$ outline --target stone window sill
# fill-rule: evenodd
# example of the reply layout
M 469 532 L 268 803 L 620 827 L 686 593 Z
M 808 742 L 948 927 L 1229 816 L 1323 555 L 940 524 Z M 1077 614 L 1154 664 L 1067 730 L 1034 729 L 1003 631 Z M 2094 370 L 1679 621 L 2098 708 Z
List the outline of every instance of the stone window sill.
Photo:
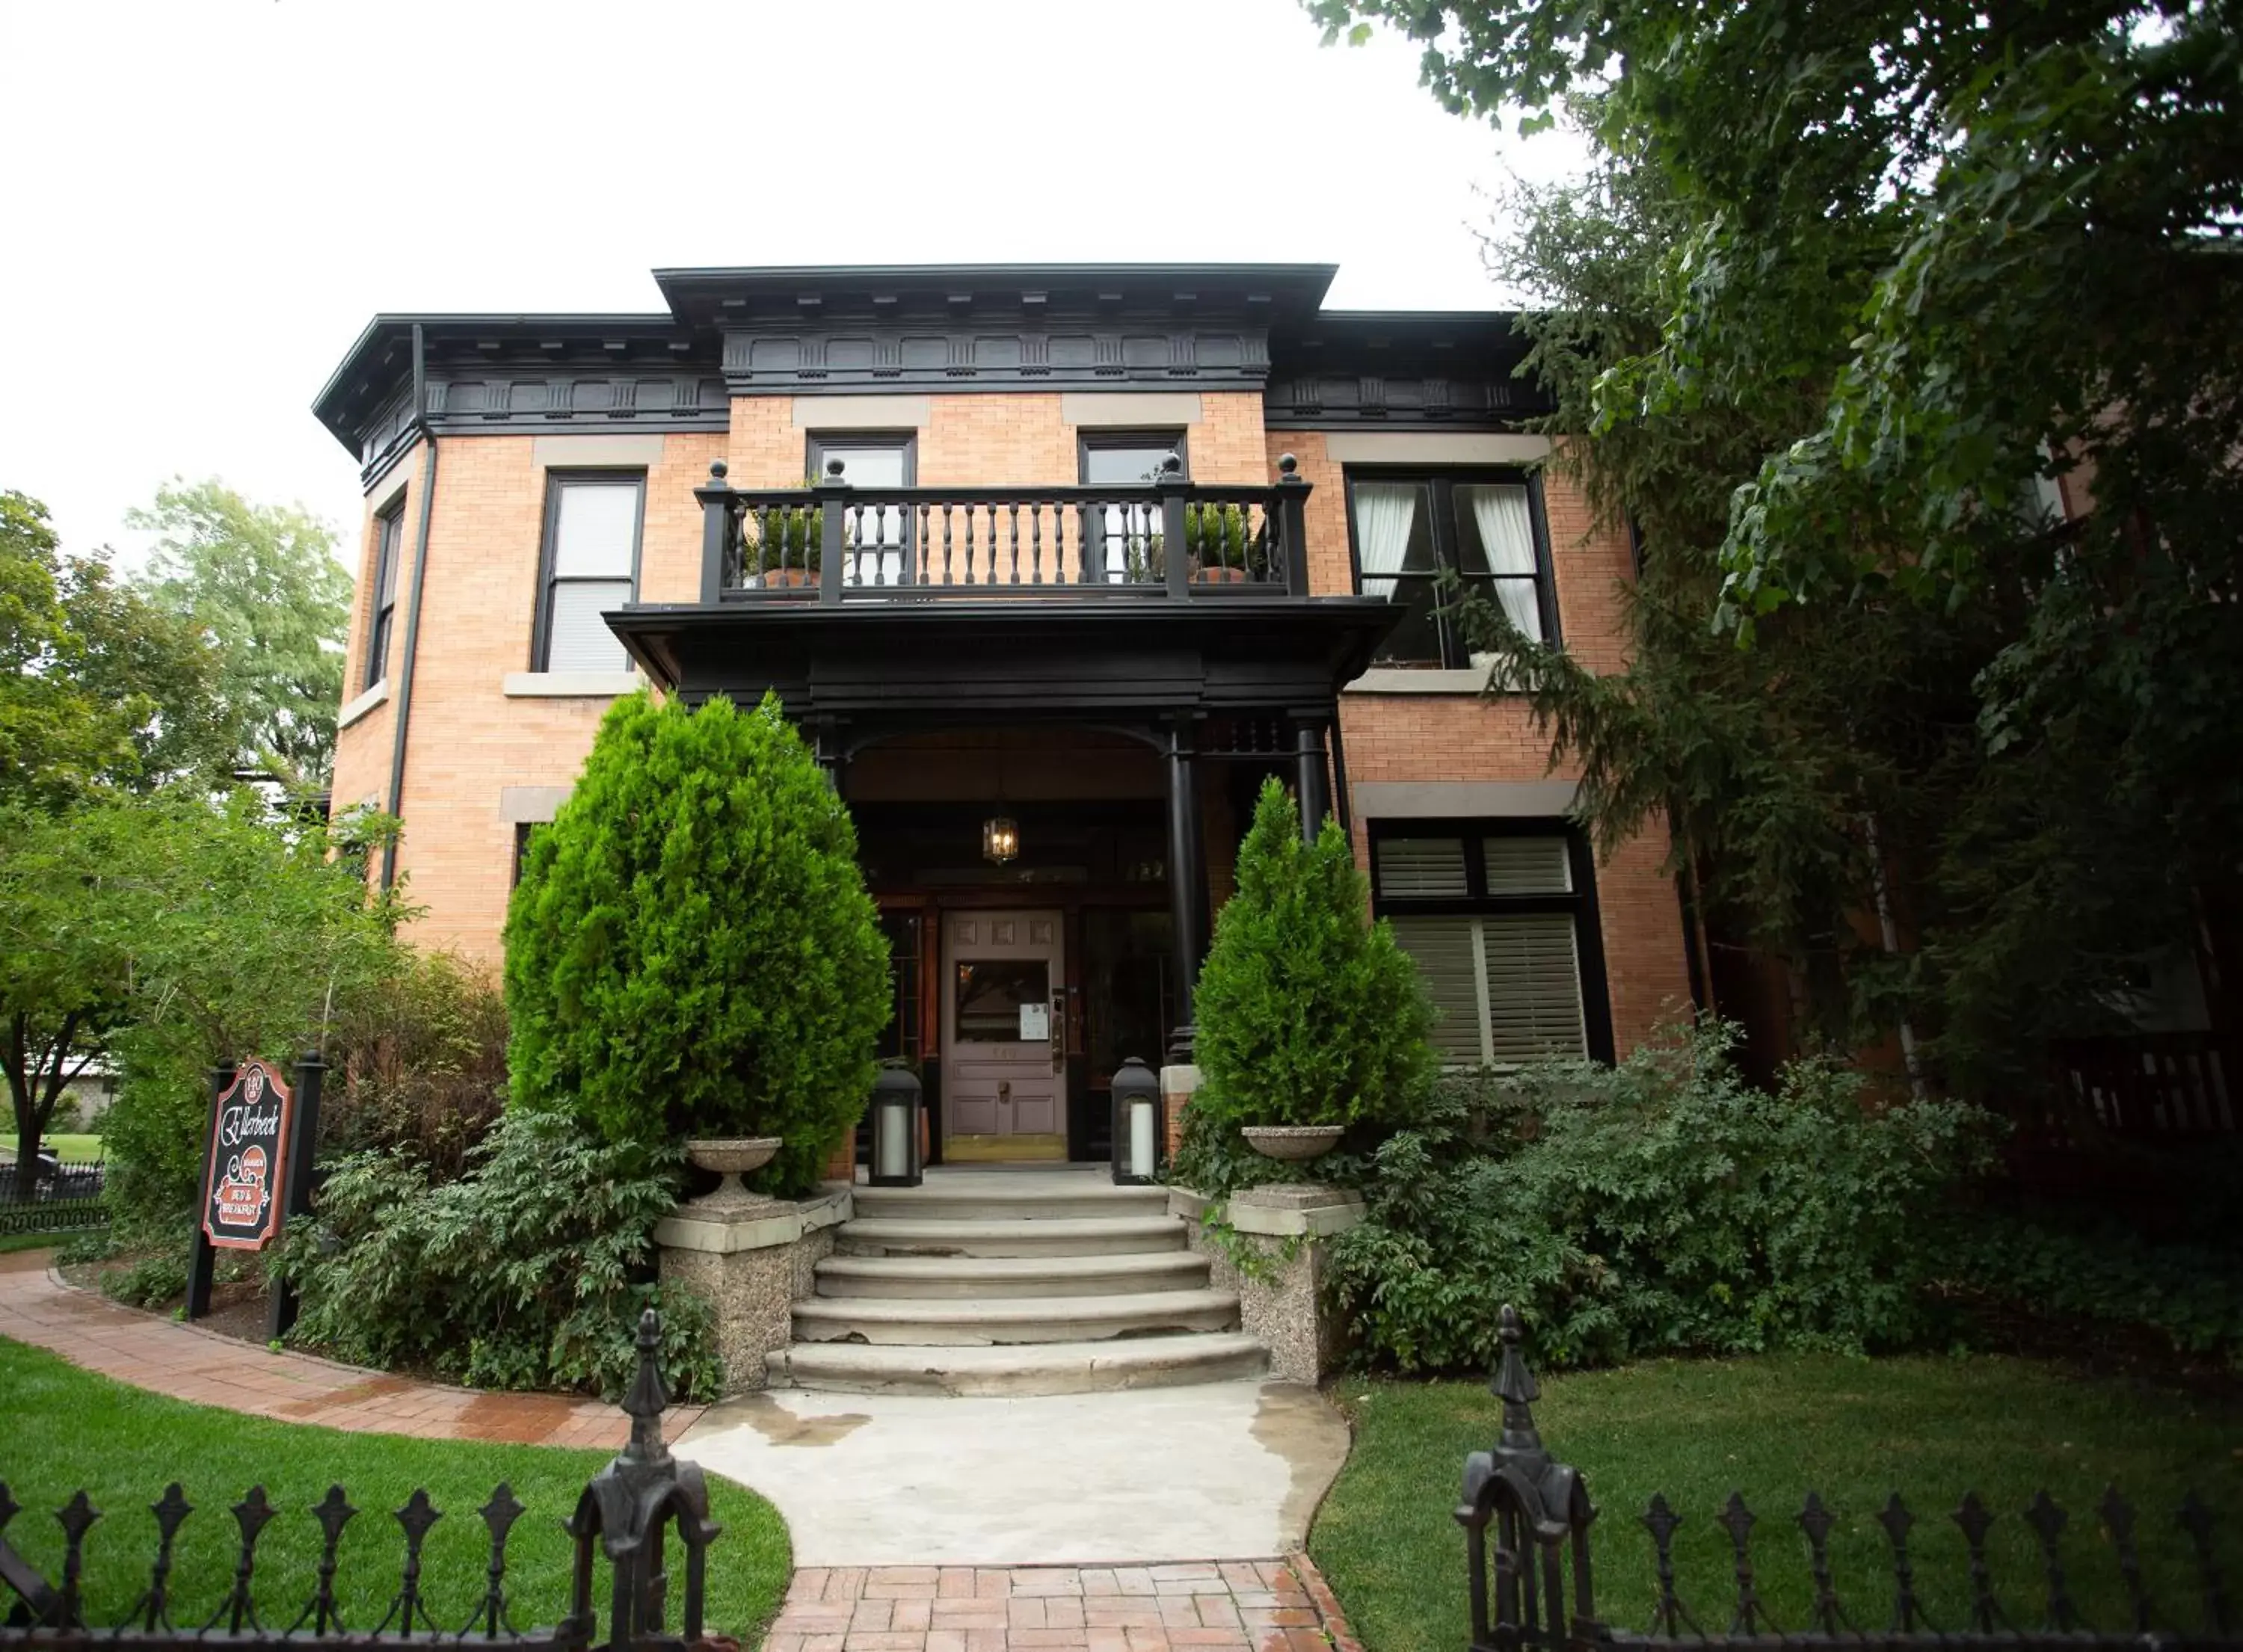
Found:
M 1490 681 L 1491 667 L 1480 666 L 1458 669 L 1413 668 L 1373 668 L 1344 687 L 1344 692 L 1377 695 L 1478 695 L 1486 690 Z
M 338 731 L 349 727 L 387 702 L 389 695 L 389 686 L 386 677 L 346 703 L 338 714 L 337 726 Z
M 569 697 L 613 697 L 634 692 L 643 682 L 637 671 L 512 672 L 505 676 L 502 686 L 504 695 L 509 698 Z

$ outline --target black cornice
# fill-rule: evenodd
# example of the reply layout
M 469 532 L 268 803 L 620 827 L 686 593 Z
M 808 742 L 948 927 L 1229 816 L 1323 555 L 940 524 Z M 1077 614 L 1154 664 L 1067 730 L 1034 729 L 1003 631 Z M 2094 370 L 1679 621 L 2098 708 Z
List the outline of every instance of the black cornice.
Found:
M 1330 265 L 957 265 L 656 271 L 670 313 L 379 315 L 361 333 L 313 404 L 316 417 L 358 457 L 368 483 L 408 448 L 422 424 L 440 433 L 724 430 L 731 394 L 1149 388 L 1262 390 L 1271 428 L 1504 427 L 1549 409 L 1539 386 L 1513 376 L 1526 347 L 1508 312 L 1324 312 L 1317 308 L 1336 271 Z M 424 336 L 426 406 L 411 406 L 413 329 Z

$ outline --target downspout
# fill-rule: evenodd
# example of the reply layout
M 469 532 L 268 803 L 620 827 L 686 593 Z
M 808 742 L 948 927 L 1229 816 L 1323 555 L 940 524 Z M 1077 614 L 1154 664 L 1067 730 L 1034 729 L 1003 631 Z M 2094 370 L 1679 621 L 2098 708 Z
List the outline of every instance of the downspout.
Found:
M 387 813 L 401 819 L 401 801 L 420 619 L 421 612 L 438 455 L 436 438 L 426 414 L 424 336 L 421 323 L 413 324 L 413 414 L 425 447 L 415 537 L 415 556 L 400 661 Z M 400 833 L 394 831 L 384 843 L 380 886 L 385 892 L 395 885 Z

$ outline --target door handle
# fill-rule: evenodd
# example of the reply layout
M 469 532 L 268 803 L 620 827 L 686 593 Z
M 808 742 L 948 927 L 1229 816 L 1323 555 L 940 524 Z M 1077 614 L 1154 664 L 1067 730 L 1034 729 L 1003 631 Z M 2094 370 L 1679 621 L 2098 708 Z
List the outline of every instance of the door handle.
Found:
M 1052 996 L 1050 1009 L 1052 1070 L 1054 1074 L 1062 1074 L 1065 1070 L 1067 1046 L 1065 997 L 1063 991 L 1054 991 Z

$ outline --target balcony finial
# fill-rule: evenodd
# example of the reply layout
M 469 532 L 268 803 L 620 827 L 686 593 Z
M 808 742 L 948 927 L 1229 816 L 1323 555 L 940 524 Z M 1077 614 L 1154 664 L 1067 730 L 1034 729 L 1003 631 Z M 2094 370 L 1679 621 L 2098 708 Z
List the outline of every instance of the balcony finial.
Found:
M 1288 452 L 1281 454 L 1277 462 L 1277 468 L 1282 478 L 1288 480 L 1295 480 L 1298 467 L 1298 460 L 1293 453 Z
M 1166 454 L 1161 462 L 1161 472 L 1165 478 L 1181 475 L 1184 465 L 1180 455 L 1173 450 Z
M 722 457 L 711 460 L 710 467 L 710 475 L 713 480 L 721 482 L 728 474 L 729 467 L 727 463 Z
M 826 474 L 830 480 L 838 481 L 842 478 L 845 467 L 845 462 L 841 457 L 835 455 L 828 458 L 825 466 Z

